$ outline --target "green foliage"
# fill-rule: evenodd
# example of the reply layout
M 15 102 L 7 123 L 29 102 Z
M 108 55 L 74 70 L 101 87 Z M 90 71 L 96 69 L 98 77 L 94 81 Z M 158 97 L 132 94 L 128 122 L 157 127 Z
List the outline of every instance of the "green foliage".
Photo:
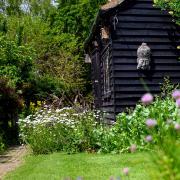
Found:
M 137 180 L 158 180 L 157 174 L 157 170 L 150 158 L 149 154 L 146 152 L 140 152 L 142 153 L 128 154 L 117 155 L 107 154 L 84 153 L 74 154 L 69 155 L 62 153 L 55 153 L 47 155 L 40 155 L 36 156 L 30 155 L 25 158 L 25 162 L 18 168 L 14 171 L 11 172 L 4 177 L 4 180 L 24 180 L 28 179 L 49 180 L 51 179 L 56 180 L 73 179 L 73 180 L 82 178 L 88 180 L 102 180 L 121 179 L 126 180 L 130 179 Z M 122 169 L 126 166 L 130 167 L 130 172 L 128 177 L 123 174 Z M 154 174 L 153 178 L 149 177 L 149 174 Z
M 5 148 L 5 144 L 4 141 L 3 136 L 4 135 L 0 134 L 0 155 L 3 151 L 4 153 Z
M 12 85 L 12 86 L 17 87 L 19 83 L 20 84 L 27 81 L 30 76 L 30 74 L 33 64 L 33 59 L 35 58 L 35 54 L 33 49 L 31 47 L 25 46 L 19 46 L 13 41 L 8 40 L 6 37 L 2 36 L 1 38 L 0 36 L 0 42 L 1 46 L 0 47 L 0 76 L 9 79 L 9 80 Z
M 49 75 L 39 76 L 37 77 L 33 75 L 30 79 L 29 81 L 29 85 L 27 84 L 28 85 L 24 87 L 25 89 L 25 96 L 30 97 L 32 98 L 30 99 L 34 101 L 37 100 L 48 100 L 48 98 L 47 97 L 54 94 L 54 95 L 59 94 L 66 92 L 68 92 L 68 89 L 66 89 L 65 84 L 62 83 L 64 82 L 59 80 L 61 79 L 55 78 Z
M 99 4 L 104 3 L 104 1 L 94 1 L 93 3 L 86 0 L 82 1 L 67 2 L 61 1 L 55 7 L 50 0 L 37 1 L 31 0 L 20 0 L 16 1 L 12 0 L 8 0 L 0 2 L 0 77 L 7 80 L 8 88 L 12 89 L 17 101 L 12 101 L 16 104 L 3 103 L 5 102 L 9 102 L 12 98 L 11 94 L 6 93 L 6 86 L 2 92 L 3 102 L 1 105 L 0 110 L 9 109 L 9 111 L 1 121 L 8 122 L 15 122 L 17 118 L 17 112 L 23 108 L 19 108 L 19 101 L 24 101 L 23 111 L 22 115 L 27 115 L 30 111 L 30 102 L 36 102 L 39 100 L 44 100 L 51 104 L 56 99 L 63 103 L 55 103 L 61 106 L 74 103 L 74 97 L 78 96 L 83 98 L 84 94 L 88 94 L 90 90 L 87 85 L 87 70 L 84 66 L 84 57 L 82 45 L 89 28 L 89 25 L 92 21 L 98 9 Z
M 8 144 L 16 142 L 18 137 L 18 129 L 17 125 L 18 113 L 22 110 L 23 106 L 23 100 L 22 95 L 24 90 L 23 87 L 25 83 L 27 83 L 30 77 L 34 63 L 35 53 L 33 49 L 27 45 L 21 45 L 23 46 L 18 45 L 15 41 L 9 40 L 6 36 L 1 36 L 0 39 L 0 95 L 0 130 L 2 130 L 4 134 L 6 141 Z
M 24 101 L 24 106 L 22 115 L 27 115 L 30 111 L 30 102 L 37 102 L 39 99 L 51 103 L 57 102 L 56 105 L 61 107 L 64 105 L 72 105 L 76 99 L 78 99 L 82 104 L 85 95 L 89 93 L 91 89 L 87 86 L 88 82 L 87 75 L 88 70 L 85 66 L 84 61 L 83 43 L 88 33 L 91 24 L 95 16 L 100 4 L 104 3 L 104 0 L 94 1 L 85 0 L 81 1 L 57 1 L 56 7 L 50 0 L 37 1 L 33 0 L 20 0 L 16 1 L 12 0 L 9 0 L 0 2 L 0 75 L 1 77 L 7 79 L 8 86 L 13 89 L 13 92 Z M 18 105 L 13 107 L 8 104 L 8 107 L 3 103 L 1 109 L 6 109 L 15 108 L 11 111 L 16 112 Z M 11 118 L 15 120 L 17 118 L 17 114 L 11 114 Z M 3 95 L 7 100 L 8 103 L 10 97 Z M 3 121 L 9 121 L 8 115 Z M 81 98 L 76 98 L 76 96 L 81 97 Z
M 172 119 L 172 123 L 179 122 L 178 109 L 175 104 L 172 98 L 168 96 L 164 99 L 157 97 L 155 101 L 150 105 L 146 107 L 140 104 L 136 106 L 135 110 L 131 113 L 127 114 L 123 113 L 117 116 L 117 121 L 113 127 L 107 127 L 102 124 L 96 124 L 96 115 L 90 112 L 86 114 L 78 114 L 78 116 L 71 112 L 58 113 L 62 111 L 60 110 L 52 111 L 54 110 L 43 110 L 30 117 L 29 116 L 25 119 L 20 121 L 20 124 L 25 123 L 37 123 L 38 125 L 33 128 L 22 129 L 22 133 L 29 132 L 29 134 L 22 137 L 29 137 L 24 139 L 33 147 L 34 152 L 36 152 L 36 146 L 39 146 L 37 153 L 41 153 L 44 148 L 48 148 L 50 152 L 56 150 L 61 150 L 69 152 L 90 151 L 95 151 L 107 153 L 111 152 L 116 153 L 128 152 L 129 148 L 132 144 L 136 144 L 139 150 L 152 148 L 154 144 L 158 144 L 159 141 L 160 143 L 170 127 L 173 129 L 174 127 L 168 126 L 168 120 Z M 151 118 L 157 120 L 157 125 L 152 131 L 148 128 L 146 124 L 146 120 Z M 145 139 L 148 134 L 152 134 L 153 138 L 153 143 L 147 143 Z M 57 122 L 51 126 L 47 126 L 47 122 Z M 46 139 L 50 140 L 49 145 L 47 145 L 48 141 L 44 141 Z M 38 141 L 42 140 L 42 144 Z M 53 147 L 56 146 L 56 148 L 52 150 Z M 54 118 L 57 121 L 53 121 Z M 57 138 L 61 140 L 60 142 Z M 69 128 L 69 124 L 71 125 Z
M 46 108 L 24 119 L 20 119 L 21 135 L 21 139 L 28 143 L 33 150 L 33 152 L 37 154 L 46 153 L 57 151 L 62 151 L 70 153 L 81 152 L 87 151 L 88 152 L 92 152 L 115 153 L 132 152 L 131 148 L 133 144 L 137 150 L 151 150 L 153 159 L 160 173 L 158 178 L 167 179 L 179 179 L 180 174 L 179 173 L 180 161 L 176 158 L 180 156 L 180 122 L 179 109 L 172 96 L 171 97 L 171 92 L 174 86 L 170 84 L 167 78 L 162 88 L 163 94 L 159 97 L 155 97 L 155 101 L 148 105 L 138 104 L 135 109 L 135 110 L 128 113 L 122 113 L 117 116 L 117 122 L 112 127 L 108 127 L 102 124 L 97 123 L 97 121 L 100 116 L 92 112 L 85 112 L 77 114 L 75 110 L 71 108 L 59 109 L 54 110 Z M 155 122 L 155 125 L 148 125 L 148 120 Z M 148 140 L 148 136 L 152 136 L 152 139 Z M 102 123 L 102 119 L 98 120 Z
M 143 145 L 143 142 L 141 142 L 147 134 L 148 133 L 148 129 L 146 125 L 145 126 L 145 121 L 148 119 L 156 119 L 158 124 L 158 128 L 154 129 L 154 134 L 158 136 L 154 138 L 160 138 L 164 135 L 164 131 L 166 128 L 166 122 L 168 119 L 172 119 L 173 121 L 177 121 L 179 120 L 178 115 L 178 110 L 176 107 L 174 102 L 171 97 L 168 97 L 163 100 L 161 98 L 157 97 L 153 104 L 146 107 L 142 105 L 137 105 L 134 111 L 128 115 L 124 113 L 120 114 L 117 119 L 118 119 L 118 131 L 124 133 L 124 137 L 126 138 L 125 142 L 130 145 L 132 142 L 138 144 Z
M 179 21 L 180 17 L 180 1 L 178 0 L 154 0 L 155 4 L 162 8 L 163 9 L 164 9 L 168 10 L 171 15 L 173 15 L 177 23 L 180 24 L 180 19 Z
M 180 156 L 180 141 L 175 139 L 174 138 L 171 134 L 166 134 L 162 140 L 159 144 L 160 145 L 156 148 L 156 152 L 158 152 L 152 156 L 155 164 L 156 164 L 158 169 L 160 173 L 159 175 L 159 179 L 170 180 L 168 179 L 176 180 L 180 179 L 180 161 L 178 157 Z
M 66 33 L 75 34 L 77 38 L 82 38 L 81 42 L 82 43 L 83 42 L 82 40 L 85 40 L 89 32 L 90 27 L 93 21 L 98 9 L 100 4 L 102 4 L 106 2 L 106 0 L 90 1 L 89 0 L 69 2 L 69 1 L 64 2 L 60 0 L 59 6 L 57 14 L 58 16 L 57 15 L 58 20 L 55 22 L 61 22 L 61 24 L 55 24 L 56 27 L 59 26 L 59 30 L 60 34 L 62 32 Z M 66 16 L 63 15 L 67 14 L 66 15 Z
M 1 5 L 4 5 L 5 9 L 4 7 L 4 10 L 8 15 L 17 15 L 17 16 L 21 15 L 22 11 L 21 12 L 21 7 L 20 6 L 22 2 L 22 0 L 7 0 L 3 2 L 5 3 Z
M 33 115 L 28 116 L 24 119 L 19 119 L 19 123 L 21 131 L 20 130 L 20 135 L 23 141 L 29 144 L 35 154 L 39 154 L 52 152 L 57 151 L 63 151 L 71 153 L 75 152 L 90 151 L 96 151 L 98 145 L 99 139 L 98 129 L 100 128 L 95 122 L 96 116 L 91 112 L 87 112 L 76 114 L 74 110 L 70 108 L 58 109 L 55 110 L 46 108 L 40 110 Z

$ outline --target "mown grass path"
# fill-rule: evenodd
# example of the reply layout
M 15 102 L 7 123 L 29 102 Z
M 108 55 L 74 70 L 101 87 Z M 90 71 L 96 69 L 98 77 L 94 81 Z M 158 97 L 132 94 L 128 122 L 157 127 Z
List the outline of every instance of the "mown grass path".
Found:
M 25 163 L 20 167 L 13 172 L 9 173 L 5 179 L 8 180 L 63 180 L 69 177 L 73 180 L 80 176 L 85 180 L 104 180 L 109 179 L 110 176 L 119 177 L 122 179 L 126 179 L 149 180 L 156 179 L 156 169 L 150 158 L 149 154 L 145 152 L 137 152 L 139 153 L 129 154 L 114 155 L 108 154 L 85 154 L 85 153 L 69 155 L 62 153 L 55 153 L 48 155 L 40 155 L 36 156 L 30 155 L 25 158 Z M 128 178 L 122 174 L 122 169 L 125 167 L 129 167 L 130 173 Z

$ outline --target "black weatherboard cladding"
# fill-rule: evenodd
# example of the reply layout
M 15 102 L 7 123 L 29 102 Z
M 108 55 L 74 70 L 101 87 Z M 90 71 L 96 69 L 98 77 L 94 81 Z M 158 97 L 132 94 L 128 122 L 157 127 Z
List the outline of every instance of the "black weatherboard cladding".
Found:
M 172 20 L 172 17 L 167 12 L 153 6 L 152 0 L 132 0 L 134 1 L 125 0 L 123 6 L 116 7 L 116 14 L 113 10 L 105 17 L 113 17 L 116 15 L 118 22 L 116 25 L 116 29 L 111 32 L 110 49 L 109 47 L 110 55 L 110 87 L 111 91 L 108 96 L 103 94 L 103 75 L 104 71 L 103 66 L 103 54 L 106 50 L 104 47 L 100 48 L 98 56 L 93 56 L 92 61 L 97 61 L 94 57 L 99 58 L 98 67 L 96 67 L 95 63 L 92 63 L 92 69 L 99 69 L 99 76 L 100 88 L 98 88 L 102 97 L 97 97 L 97 93 L 94 93 L 96 101 L 99 102 L 98 106 L 103 110 L 104 110 L 108 113 L 107 118 L 109 120 L 115 120 L 115 115 L 123 111 L 128 107 L 134 107 L 141 97 L 147 90 L 144 85 L 145 83 L 151 93 L 156 94 L 160 92 L 160 85 L 163 83 L 164 77 L 169 76 L 172 82 L 176 83 L 180 83 L 180 63 L 178 60 L 179 55 L 178 52 L 177 47 L 180 43 L 180 34 L 178 28 Z M 151 64 L 151 70 L 144 72 L 137 70 L 137 50 L 143 41 L 152 49 Z M 100 31 L 94 31 L 94 38 L 98 32 Z M 95 39 L 91 39 L 92 42 Z
M 171 16 L 166 12 L 154 7 L 151 0 L 137 0 L 125 9 L 120 11 L 117 16 L 118 20 L 117 28 L 114 33 L 112 42 L 113 46 L 113 50 L 114 72 L 113 76 L 115 85 L 114 94 L 115 92 L 115 112 L 116 114 L 123 111 L 126 107 L 130 107 L 134 106 L 140 98 L 142 94 L 146 92 L 146 87 L 142 84 L 146 84 L 151 93 L 156 94 L 160 92 L 160 84 L 162 84 L 165 76 L 169 76 L 171 80 L 175 83 L 180 82 L 180 62 L 178 61 L 177 46 L 179 41 L 180 35 L 177 31 L 174 23 Z M 151 64 L 151 70 L 146 72 L 140 72 L 136 69 L 137 65 L 137 51 L 138 47 L 142 42 L 146 42 L 152 51 Z

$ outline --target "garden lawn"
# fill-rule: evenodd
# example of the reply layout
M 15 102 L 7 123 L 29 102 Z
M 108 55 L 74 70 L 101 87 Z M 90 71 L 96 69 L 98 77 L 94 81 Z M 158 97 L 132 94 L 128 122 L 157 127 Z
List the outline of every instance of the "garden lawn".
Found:
M 145 180 L 157 179 L 156 174 L 157 174 L 156 169 L 153 163 L 150 159 L 150 155 L 146 152 L 139 152 L 132 154 L 122 154 L 118 155 L 106 154 L 86 154 L 84 153 L 68 155 L 63 153 L 55 153 L 48 155 L 40 155 L 36 156 L 32 155 L 27 156 L 23 165 L 14 171 L 8 174 L 5 178 L 5 180 L 62 180 L 68 177 L 75 179 L 80 176 L 85 180 L 107 180 L 110 176 L 119 177 L 123 179 L 128 179 L 128 178 L 121 174 L 124 167 L 129 167 L 129 179 Z

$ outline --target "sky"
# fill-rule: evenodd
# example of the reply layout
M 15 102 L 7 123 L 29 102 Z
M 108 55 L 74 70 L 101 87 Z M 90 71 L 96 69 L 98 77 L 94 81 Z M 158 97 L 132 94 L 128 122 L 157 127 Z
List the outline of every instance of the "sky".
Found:
M 25 2 L 21 4 L 21 10 L 25 11 L 26 12 L 30 11 L 29 10 L 29 7 L 27 3 Z M 52 6 L 53 4 L 56 8 L 58 4 L 56 0 L 51 0 Z M 3 11 L 1 7 L 0 8 L 0 13 L 3 13 Z M 0 1 L 1 1 L 2 0 L 0 0 Z

